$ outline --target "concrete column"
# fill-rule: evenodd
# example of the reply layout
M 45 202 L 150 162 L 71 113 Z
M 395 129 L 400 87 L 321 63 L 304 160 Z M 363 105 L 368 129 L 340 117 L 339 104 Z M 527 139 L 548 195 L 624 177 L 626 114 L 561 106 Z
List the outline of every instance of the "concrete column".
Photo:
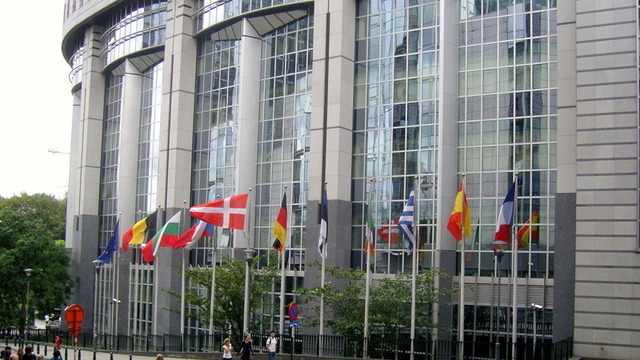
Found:
M 327 256 L 326 265 L 347 267 L 351 266 L 351 250 L 350 231 L 344 231 L 351 228 L 351 175 L 355 39 L 355 30 L 356 2 L 349 0 L 319 0 L 315 2 L 314 25 L 314 44 L 311 137 L 311 156 L 309 170 L 309 196 L 307 217 L 306 262 L 320 261 L 317 245 L 319 233 L 319 219 L 318 212 L 323 186 L 323 182 L 327 181 L 328 213 Z M 318 285 L 316 270 L 309 267 L 306 270 L 306 279 L 310 282 L 309 286 Z
M 83 306 L 87 315 L 86 324 L 93 324 L 93 297 L 84 295 L 94 293 L 94 276 L 85 276 L 96 273 L 92 262 L 98 255 L 98 214 L 103 123 L 105 81 L 101 72 L 102 68 L 102 63 L 99 56 L 101 28 L 94 26 L 85 31 L 85 45 L 86 53 L 83 65 L 81 88 L 77 108 L 74 112 L 74 131 L 77 135 L 77 142 L 71 147 L 72 171 L 76 177 L 72 182 L 73 186 L 77 191 L 77 197 L 67 211 L 67 247 L 72 248 L 72 276 L 76 276 L 79 280 L 74 289 L 71 302 Z
M 159 153 L 158 205 L 164 209 L 166 215 L 159 224 L 189 204 L 190 197 L 194 109 L 194 98 L 197 49 L 197 42 L 193 37 L 193 24 L 191 16 L 195 7 L 194 0 L 177 0 L 168 2 L 166 33 L 161 122 L 160 126 Z M 157 279 L 162 279 L 162 288 L 179 292 L 181 287 L 181 278 L 177 271 L 181 266 L 181 252 L 168 248 L 160 248 L 154 265 L 157 272 Z M 165 292 L 156 288 L 157 300 L 154 304 L 153 325 L 152 333 L 178 335 L 182 332 L 176 324 L 180 324 L 180 315 L 163 309 L 176 306 L 173 298 Z M 188 216 L 183 216 L 182 230 L 187 229 Z
M 236 185 L 237 193 L 247 193 L 250 187 L 255 190 L 257 154 L 258 125 L 259 113 L 261 53 L 262 40 L 260 36 L 248 21 L 244 19 L 242 25 L 242 36 L 240 56 L 237 115 L 238 127 L 236 178 Z M 234 248 L 247 248 L 253 246 L 253 235 L 251 231 L 253 226 L 249 225 L 249 231 L 234 231 Z M 252 199 L 250 203 L 256 203 Z
M 440 3 L 439 62 L 439 108 L 438 165 L 436 196 L 439 200 L 437 208 L 438 230 L 435 247 L 434 267 L 442 269 L 452 276 L 456 271 L 456 243 L 446 228 L 446 224 L 452 208 L 458 187 L 458 135 L 458 81 L 445 81 L 445 79 L 458 79 L 458 62 L 451 59 L 458 59 L 458 13 L 457 2 L 445 1 Z M 452 326 L 452 307 L 445 304 L 453 300 L 449 298 L 441 300 L 434 312 L 434 321 L 445 327 Z M 453 286 L 453 281 L 439 278 L 435 286 L 448 287 Z M 438 339 L 449 339 L 451 335 L 445 331 L 438 331 L 436 335 Z

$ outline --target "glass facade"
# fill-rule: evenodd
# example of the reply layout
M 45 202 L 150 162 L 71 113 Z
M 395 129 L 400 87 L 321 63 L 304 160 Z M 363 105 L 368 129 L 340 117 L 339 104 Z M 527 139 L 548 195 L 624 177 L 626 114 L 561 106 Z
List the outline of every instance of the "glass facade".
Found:
M 127 2 L 125 5 L 112 12 L 106 24 L 106 29 L 102 37 L 102 41 L 105 45 L 102 49 L 103 66 L 107 66 L 116 60 L 140 50 L 163 45 L 165 40 L 167 0 L 136 0 Z
M 421 189 L 416 195 L 416 211 L 419 219 L 420 266 L 431 267 L 434 244 L 436 199 L 433 185 L 438 168 L 437 160 L 439 95 L 438 90 L 438 59 L 439 5 L 437 1 L 397 1 L 363 0 L 358 2 L 356 25 L 356 53 L 353 158 L 353 195 L 352 266 L 364 267 L 363 251 L 366 203 L 370 204 L 372 217 L 378 232 L 373 268 L 376 273 L 393 273 L 410 271 L 410 259 L 395 225 L 414 186 L 420 185 Z M 419 183 L 413 180 L 419 176 Z
M 280 5 L 293 3 L 304 2 L 309 0 L 222 0 L 197 0 L 195 17 L 196 21 L 196 31 L 200 31 L 230 18 L 235 17 L 250 12 Z

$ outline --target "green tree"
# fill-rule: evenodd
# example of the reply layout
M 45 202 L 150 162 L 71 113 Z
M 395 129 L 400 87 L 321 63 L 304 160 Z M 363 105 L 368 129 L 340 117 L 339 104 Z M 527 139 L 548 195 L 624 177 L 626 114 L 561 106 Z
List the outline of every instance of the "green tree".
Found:
M 326 325 L 337 335 L 344 336 L 354 348 L 354 353 L 361 351 L 359 345 L 364 333 L 365 272 L 359 269 L 335 267 L 326 267 L 326 274 L 336 279 L 336 283 L 326 282 L 324 288 L 319 286 L 300 290 L 302 304 L 311 306 L 314 311 L 306 312 L 309 316 L 304 321 L 313 327 L 318 324 L 319 300 L 324 295 Z M 402 334 L 408 334 L 411 315 L 411 273 L 399 273 L 372 283 L 369 295 L 369 311 L 370 335 L 381 339 L 376 343 L 376 347 L 392 351 L 397 348 L 397 344 Z M 458 290 L 445 288 L 435 288 L 434 281 L 437 276 L 448 277 L 440 269 L 421 269 L 416 276 L 416 328 L 428 332 L 436 326 L 431 320 L 431 312 L 432 304 L 439 302 L 441 297 L 454 293 Z
M 245 261 L 222 255 L 222 262 L 216 269 L 214 313 L 214 328 L 225 331 L 230 331 L 236 342 L 241 341 L 244 312 Z M 277 275 L 278 271 L 277 266 L 278 262 L 276 252 L 271 252 L 267 255 L 259 256 L 252 259 L 250 264 L 251 270 L 251 279 L 249 293 L 251 313 L 255 314 L 256 310 L 275 306 L 270 301 L 268 294 L 273 284 L 279 284 L 280 279 Z M 210 267 L 199 267 L 186 270 L 185 274 L 191 281 L 193 287 L 186 290 L 185 301 L 200 310 L 185 316 L 199 320 L 204 325 L 209 325 L 210 319 L 210 302 L 212 271 Z M 259 328 L 261 320 L 251 319 L 248 330 L 252 331 Z M 181 294 L 174 292 L 168 292 L 178 298 Z M 266 265 L 258 269 L 261 264 Z M 180 311 L 176 309 L 169 309 L 173 311 Z
M 64 241 L 65 217 L 66 205 L 64 200 L 58 200 L 51 196 L 43 194 L 28 195 L 23 194 L 9 198 L 0 198 L 0 276 L 3 280 L 3 290 L 0 294 L 0 326 L 17 325 L 21 327 L 25 324 L 24 315 L 28 295 L 30 317 L 34 311 L 41 313 L 49 313 L 63 304 L 70 294 L 75 280 L 69 275 L 70 259 Z M 29 279 L 29 294 L 27 294 L 27 279 L 23 271 L 28 268 L 34 270 Z

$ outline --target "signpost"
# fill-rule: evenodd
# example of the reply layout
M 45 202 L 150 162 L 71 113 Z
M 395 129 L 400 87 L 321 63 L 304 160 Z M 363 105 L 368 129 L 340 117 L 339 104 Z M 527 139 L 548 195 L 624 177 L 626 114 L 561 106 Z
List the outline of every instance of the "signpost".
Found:
M 74 360 L 76 359 L 77 348 L 78 342 L 78 335 L 81 330 L 80 324 L 81 325 L 84 319 L 84 309 L 79 305 L 73 304 L 65 309 L 65 319 L 69 327 L 68 332 L 73 334 L 74 352 Z
M 298 326 L 298 320 L 297 322 L 299 312 L 298 305 L 294 302 L 289 304 L 288 310 L 289 320 L 290 320 L 289 325 L 291 336 L 291 343 L 292 343 L 290 359 L 293 359 L 293 354 L 295 350 L 295 330 Z

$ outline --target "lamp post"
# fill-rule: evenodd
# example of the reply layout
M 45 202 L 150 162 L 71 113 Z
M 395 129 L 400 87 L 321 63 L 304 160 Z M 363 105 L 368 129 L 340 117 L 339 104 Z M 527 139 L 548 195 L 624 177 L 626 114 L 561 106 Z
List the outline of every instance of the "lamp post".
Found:
M 98 300 L 99 292 L 97 291 L 99 283 L 98 279 L 100 266 L 105 262 L 101 260 L 97 259 L 93 261 L 95 267 L 94 282 L 94 295 L 93 318 L 93 336 L 92 341 L 93 349 L 95 350 L 97 346 L 97 318 L 98 310 L 97 312 Z
M 533 354 L 535 359 L 536 348 L 537 334 L 537 313 L 539 310 L 543 310 L 543 306 L 538 304 L 532 303 L 530 304 L 531 308 L 533 311 Z
M 243 330 L 244 334 L 248 334 L 249 318 L 249 308 L 250 304 L 249 299 L 249 293 L 250 271 L 250 265 L 253 258 L 257 251 L 251 248 L 248 248 L 243 251 L 245 255 L 246 264 L 245 269 L 245 278 L 244 301 L 244 311 Z
M 34 270 L 30 268 L 27 268 L 23 270 L 23 271 L 25 275 L 26 285 L 26 292 L 25 299 L 26 297 L 25 306 L 25 317 L 24 332 L 25 346 L 27 345 L 28 341 L 28 315 L 29 311 L 28 308 L 29 296 L 29 292 L 31 276 Z

